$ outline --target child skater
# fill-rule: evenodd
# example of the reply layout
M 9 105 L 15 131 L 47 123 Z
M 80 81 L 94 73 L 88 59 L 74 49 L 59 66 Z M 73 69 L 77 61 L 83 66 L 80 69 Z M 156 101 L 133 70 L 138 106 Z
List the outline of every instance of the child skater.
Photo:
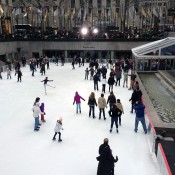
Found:
M 46 122 L 44 118 L 45 113 L 44 110 L 44 103 L 41 103 L 40 109 L 42 113 L 41 116 L 41 120 L 42 122 Z
M 48 77 L 45 78 L 45 79 L 40 82 L 44 82 L 45 94 L 46 95 L 47 95 L 46 86 L 50 86 L 50 87 L 55 88 L 55 86 L 51 86 L 52 85 L 47 84 L 47 82 L 52 81 L 54 80 L 48 80 Z
M 56 125 L 54 129 L 55 134 L 54 135 L 53 139 L 51 140 L 56 140 L 56 135 L 59 134 L 59 137 L 58 142 L 61 142 L 62 141 L 61 137 L 61 133 L 60 130 L 63 130 L 62 125 L 62 118 L 60 117 L 58 121 L 57 119 Z

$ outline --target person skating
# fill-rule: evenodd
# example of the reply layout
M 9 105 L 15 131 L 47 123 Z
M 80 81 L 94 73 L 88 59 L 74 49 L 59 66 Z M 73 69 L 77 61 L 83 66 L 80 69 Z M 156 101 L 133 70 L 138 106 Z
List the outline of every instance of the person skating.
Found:
M 134 104 L 134 108 L 136 112 L 135 124 L 135 128 L 134 131 L 137 132 L 138 130 L 138 123 L 141 122 L 143 127 L 143 129 L 145 133 L 146 134 L 147 134 L 147 130 L 145 122 L 145 117 L 144 110 L 145 108 L 144 103 L 143 105 L 141 101 L 137 101 L 135 105 Z
M 39 131 L 39 127 L 40 129 L 39 124 L 39 114 L 45 114 L 41 112 L 40 107 L 40 103 L 38 102 L 36 102 L 32 109 L 33 111 L 33 116 L 35 120 L 34 129 L 34 131 Z
M 116 102 L 116 98 L 113 92 L 114 91 L 111 91 L 109 97 L 108 95 L 107 104 L 109 103 L 110 110 L 112 107 Z
M 120 100 L 121 99 L 117 99 L 117 103 L 116 104 L 117 108 L 121 110 L 122 112 L 122 113 L 121 114 L 120 112 L 119 119 L 119 125 L 121 125 L 121 116 L 123 112 L 123 115 L 124 113 L 124 111 L 123 106 Z
M 98 84 L 99 78 L 97 74 L 95 74 L 93 78 L 94 82 L 94 90 L 97 90 L 98 92 Z
M 85 73 L 85 80 L 88 80 L 89 72 L 88 68 L 86 68 Z
M 92 80 L 94 75 L 95 70 L 94 69 L 93 67 L 90 67 L 90 71 L 89 69 L 90 73 L 90 80 Z
M 116 159 L 113 157 L 112 152 L 109 145 L 108 144 L 108 139 L 106 138 L 105 137 L 104 142 L 101 146 L 100 144 L 99 151 L 99 156 L 95 158 L 100 162 L 98 164 L 97 175 L 114 175 L 114 162 L 115 164 L 118 160 L 118 158 L 116 155 Z
M 57 119 L 56 125 L 54 129 L 55 134 L 54 135 L 52 140 L 56 140 L 56 135 L 59 134 L 59 137 L 58 142 L 61 142 L 62 141 L 61 136 L 61 130 L 63 130 L 62 125 L 62 118 L 60 117 L 58 121 Z
M 138 98 L 137 97 L 137 93 L 135 89 L 132 94 L 130 99 L 128 100 L 131 101 L 131 113 L 133 113 L 134 106 Z
M 42 61 L 40 71 L 41 75 L 43 75 L 44 74 L 45 76 L 45 63 L 43 62 Z
M 113 126 L 113 125 L 115 122 L 117 134 L 119 132 L 118 129 L 118 117 L 121 115 L 122 111 L 121 110 L 117 108 L 116 104 L 114 104 L 112 108 L 111 110 L 110 108 L 109 114 L 111 118 L 111 125 L 110 132 L 112 132 Z
M 44 82 L 45 95 L 47 95 L 46 86 L 48 86 L 54 88 L 56 87 L 54 86 L 50 86 L 52 85 L 47 84 L 47 82 L 50 82 L 54 80 L 48 80 L 48 77 L 45 78 L 45 79 L 40 82 Z
M 0 68 L 0 79 L 2 79 L 1 70 Z
M 102 82 L 101 80 L 102 84 L 102 93 L 105 93 L 105 90 L 107 82 L 106 77 L 102 77 Z
M 11 80 L 11 72 L 9 68 L 7 68 L 7 69 L 7 79 L 9 79 L 10 78 Z
M 102 111 L 103 113 L 104 120 L 106 120 L 105 113 L 105 108 L 107 108 L 106 98 L 105 100 L 104 95 L 105 94 L 101 94 L 101 97 L 98 98 L 98 102 L 99 112 L 99 120 L 101 119 L 101 115 Z
M 21 80 L 22 74 L 22 73 L 20 69 L 17 69 L 15 73 L 15 76 L 17 73 L 17 82 L 21 81 L 19 82 L 23 81 Z
M 91 115 L 91 111 L 94 119 L 95 117 L 95 104 L 97 107 L 97 105 L 95 97 L 95 93 L 93 92 L 92 91 L 89 97 L 88 103 L 89 107 L 89 118 Z
M 78 113 L 78 109 L 80 114 L 81 112 L 81 99 L 85 101 L 85 99 L 81 97 L 78 93 L 79 92 L 76 92 L 74 98 L 73 106 L 75 102 L 76 104 L 76 113 Z
M 41 103 L 40 109 L 43 114 L 41 114 L 41 120 L 42 122 L 46 122 L 45 117 L 44 119 L 45 111 L 45 107 L 44 103 Z
M 124 70 L 123 76 L 124 75 L 123 87 L 125 87 L 125 83 L 127 88 L 128 86 L 128 70 Z
M 114 77 L 112 76 L 110 76 L 108 80 L 109 88 L 109 92 L 113 91 L 113 86 L 115 82 Z

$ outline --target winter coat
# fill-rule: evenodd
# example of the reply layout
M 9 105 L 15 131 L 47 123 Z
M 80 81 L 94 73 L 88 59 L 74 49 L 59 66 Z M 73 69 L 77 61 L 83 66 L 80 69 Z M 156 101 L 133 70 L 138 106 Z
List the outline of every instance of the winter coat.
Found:
M 134 108 L 136 111 L 136 117 L 139 118 L 143 118 L 144 116 L 144 112 L 145 106 L 142 104 L 137 104 L 139 105 L 135 105 Z
M 93 98 L 89 98 L 88 103 L 89 106 L 95 106 L 96 105 L 97 107 L 96 99 L 95 98 L 91 99 Z
M 141 101 L 142 99 L 142 91 L 140 90 L 136 90 L 137 101 Z
M 123 113 L 124 113 L 123 106 L 121 103 L 116 103 L 117 108 L 121 110 L 122 112 Z
M 94 83 L 98 83 L 99 79 L 98 75 L 96 73 L 93 78 L 94 82 Z
M 115 73 L 116 77 L 117 78 L 121 79 L 121 71 L 120 70 L 116 71 L 116 75 Z
M 106 99 L 103 97 L 99 97 L 98 100 L 98 106 L 99 108 L 103 108 L 107 107 Z
M 110 103 L 111 104 L 115 104 L 116 102 L 116 97 L 113 95 L 109 95 L 108 97 L 107 104 Z
M 116 107 L 114 109 L 114 107 L 108 112 L 110 116 L 110 117 L 115 118 L 121 116 L 122 112 L 121 110 Z
M 56 125 L 54 129 L 54 132 L 60 132 L 60 131 L 62 128 L 62 124 L 58 121 L 57 120 Z
M 77 91 L 74 97 L 74 102 L 73 103 L 77 102 L 75 103 L 77 104 L 81 103 L 81 99 L 85 101 L 84 98 L 81 97 L 78 93 Z
M 33 106 L 32 111 L 33 109 L 33 117 L 35 118 L 39 117 L 39 114 L 43 114 L 43 112 L 41 112 L 40 107 L 36 105 L 37 106 Z
M 114 85 L 115 82 L 114 77 L 110 76 L 112 77 L 109 77 L 108 82 L 109 85 Z
M 112 168 L 113 170 L 114 164 L 116 161 L 112 155 L 111 151 L 109 146 L 105 146 L 107 147 L 104 147 L 102 152 L 101 152 L 100 156 L 97 157 L 97 161 L 99 161 L 97 172 L 97 175 L 110 175 L 111 173 Z
M 132 104 L 135 104 L 138 98 L 137 99 L 137 94 L 135 90 L 134 90 L 132 94 L 131 99 L 128 101 L 131 101 Z
M 41 103 L 40 109 L 42 113 L 43 112 L 44 114 L 44 103 Z

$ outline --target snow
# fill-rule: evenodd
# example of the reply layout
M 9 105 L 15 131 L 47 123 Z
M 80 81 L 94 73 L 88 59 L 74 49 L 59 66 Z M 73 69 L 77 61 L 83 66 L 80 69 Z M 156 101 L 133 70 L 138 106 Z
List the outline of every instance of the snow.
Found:
M 131 95 L 131 91 L 121 86 L 114 87 L 114 93 L 116 97 L 121 99 L 125 112 L 122 118 L 122 126 L 119 126 L 119 133 L 117 134 L 114 126 L 112 134 L 109 132 L 110 126 L 110 118 L 107 113 L 109 108 L 105 110 L 107 118 L 106 121 L 98 119 L 99 109 L 95 108 L 96 119 L 88 117 L 89 108 L 87 104 L 88 98 L 93 89 L 93 82 L 89 80 L 84 80 L 85 68 L 89 65 L 80 68 L 76 65 L 73 71 L 70 63 L 66 63 L 65 66 L 57 66 L 51 62 L 50 69 L 45 72 L 47 77 L 55 81 L 49 83 L 57 88 L 47 87 L 47 95 L 44 94 L 44 89 L 42 81 L 45 76 L 41 76 L 38 69 L 33 78 L 28 66 L 22 69 L 23 76 L 21 83 L 17 81 L 13 71 L 11 80 L 6 80 L 6 74 L 2 73 L 3 78 L 0 82 L 0 121 L 0 158 L 0 175 L 47 175 L 51 174 L 68 175 L 95 175 L 97 171 L 97 167 L 98 163 L 96 159 L 98 155 L 98 149 L 104 138 L 109 138 L 109 144 L 113 152 L 114 157 L 116 155 L 120 158 L 115 167 L 115 174 L 120 175 L 159 175 L 159 171 L 157 163 L 149 148 L 147 139 L 140 123 L 138 133 L 134 133 L 134 126 L 135 114 L 130 114 L 131 105 L 129 99 Z M 36 97 L 41 97 L 40 102 L 45 102 L 45 114 L 46 123 L 43 122 L 39 132 L 34 132 L 34 119 L 32 115 L 32 107 Z M 63 119 L 62 142 L 52 141 L 56 121 L 61 115 Z M 73 107 L 73 98 L 76 91 L 87 101 L 81 103 L 82 113 L 76 115 L 75 104 Z M 101 96 L 101 84 L 99 84 L 100 91 L 95 91 L 96 99 Z M 104 94 L 106 99 L 110 95 L 108 91 Z

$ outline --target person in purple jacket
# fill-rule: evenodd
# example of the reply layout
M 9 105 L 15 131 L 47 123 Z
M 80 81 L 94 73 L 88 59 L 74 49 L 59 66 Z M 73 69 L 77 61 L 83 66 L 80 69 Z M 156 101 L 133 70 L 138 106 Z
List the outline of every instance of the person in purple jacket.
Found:
M 75 102 L 76 104 L 76 113 L 78 113 L 78 108 L 80 113 L 81 113 L 81 99 L 85 101 L 85 99 L 81 97 L 78 93 L 79 92 L 76 92 L 74 98 L 73 106 Z

